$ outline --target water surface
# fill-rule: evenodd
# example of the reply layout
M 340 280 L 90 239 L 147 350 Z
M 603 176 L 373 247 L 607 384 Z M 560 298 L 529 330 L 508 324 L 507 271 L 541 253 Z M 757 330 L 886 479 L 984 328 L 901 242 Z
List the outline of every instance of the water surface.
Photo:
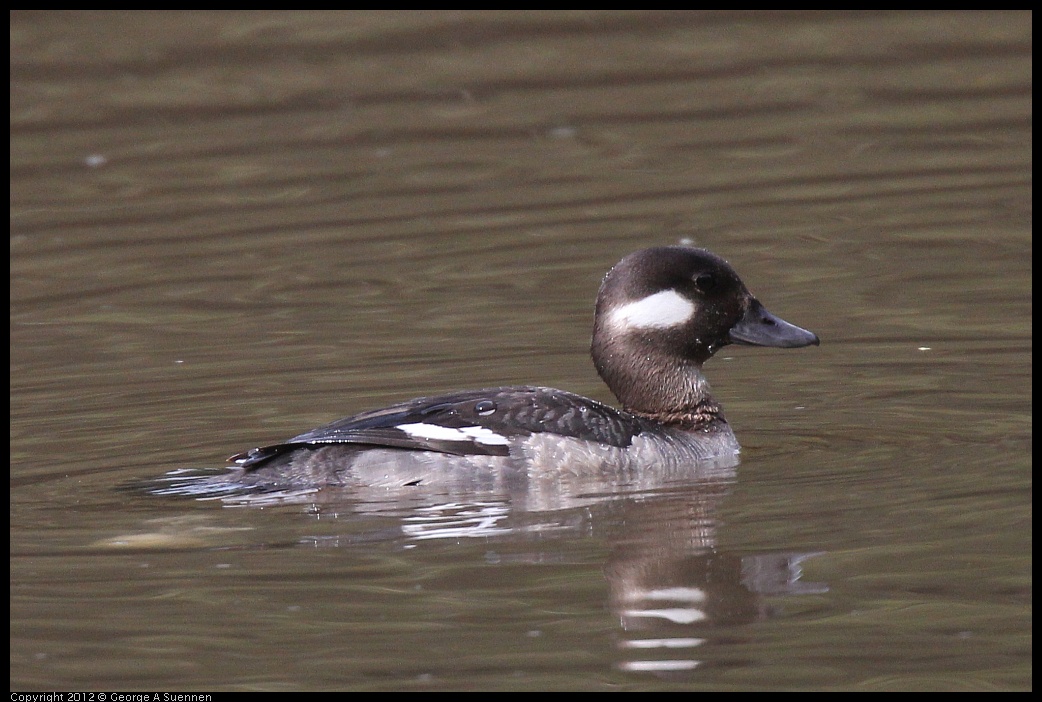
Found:
M 1031 688 L 1031 15 L 1026 13 L 701 13 L 697 12 L 20 13 L 12 14 L 11 263 L 11 688 L 48 690 L 827 689 L 1021 690 Z M 691 240 L 728 258 L 768 309 L 821 335 L 822 347 L 796 351 L 726 348 L 706 370 L 743 447 L 741 466 L 729 474 L 545 482 L 525 491 L 371 492 L 248 506 L 153 496 L 124 487 L 181 468 L 218 468 L 226 456 L 383 403 L 454 389 L 520 383 L 552 385 L 611 402 L 587 357 L 594 295 L 604 271 L 632 249 Z

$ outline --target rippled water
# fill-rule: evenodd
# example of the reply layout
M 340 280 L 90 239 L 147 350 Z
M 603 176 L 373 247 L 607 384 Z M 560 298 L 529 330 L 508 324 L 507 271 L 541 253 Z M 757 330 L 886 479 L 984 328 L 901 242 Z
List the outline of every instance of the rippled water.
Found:
M 1026 13 L 437 12 L 12 14 L 11 265 L 11 689 L 163 690 L 320 689 L 1029 689 L 1031 685 L 1031 15 Z M 128 487 L 178 469 L 219 467 L 226 456 L 367 408 L 449 389 L 520 383 L 552 385 L 610 402 L 587 357 L 593 298 L 605 270 L 632 249 L 690 239 L 728 258 L 768 309 L 821 335 L 822 347 L 797 351 L 726 348 L 706 369 L 744 448 L 738 470 L 709 476 L 644 475 L 622 480 L 548 479 L 520 493 L 494 489 L 313 495 L 249 505 L 156 496 Z

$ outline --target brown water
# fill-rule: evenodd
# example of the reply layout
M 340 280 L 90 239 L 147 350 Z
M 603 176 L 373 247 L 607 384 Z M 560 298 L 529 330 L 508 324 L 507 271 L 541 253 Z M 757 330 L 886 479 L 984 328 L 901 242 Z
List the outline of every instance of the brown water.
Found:
M 826 689 L 1021 690 L 1031 688 L 1031 15 L 1026 13 L 674 13 L 670 12 L 19 13 L 12 14 L 11 261 L 11 688 L 20 690 L 553 689 Z M 690 238 L 728 258 L 769 310 L 822 336 L 821 348 L 790 351 L 727 348 L 706 369 L 744 448 L 737 475 L 691 481 L 651 475 L 627 484 L 550 482 L 526 492 L 383 493 L 247 507 L 148 495 L 122 486 L 184 467 L 218 467 L 225 456 L 354 412 L 421 394 L 487 385 L 536 382 L 611 400 L 586 357 L 593 297 L 603 271 L 632 249 Z

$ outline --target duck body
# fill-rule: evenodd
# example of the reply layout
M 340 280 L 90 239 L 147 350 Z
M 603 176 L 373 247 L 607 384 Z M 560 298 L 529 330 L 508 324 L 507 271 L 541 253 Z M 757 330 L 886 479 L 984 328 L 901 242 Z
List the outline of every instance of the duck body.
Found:
M 631 472 L 647 465 L 677 471 L 710 463 L 734 463 L 740 447 L 702 373 L 702 364 L 727 343 L 790 348 L 819 344 L 818 337 L 771 314 L 754 298 L 727 262 L 704 249 L 675 246 L 643 249 L 623 258 L 605 277 L 598 296 L 591 353 L 598 372 L 623 405 L 622 410 L 570 392 L 538 386 L 505 386 L 419 398 L 339 420 L 284 441 L 237 454 L 228 460 L 235 466 L 221 479 L 245 487 L 277 489 L 352 485 L 415 486 L 483 476 L 493 482 L 538 474 Z

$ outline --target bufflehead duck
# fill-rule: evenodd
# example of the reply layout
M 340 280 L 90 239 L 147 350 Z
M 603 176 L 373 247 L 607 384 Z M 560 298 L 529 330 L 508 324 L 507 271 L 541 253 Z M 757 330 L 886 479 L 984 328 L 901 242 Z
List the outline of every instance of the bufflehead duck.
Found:
M 820 344 L 817 335 L 772 315 L 753 297 L 728 262 L 704 249 L 670 246 L 643 249 L 625 257 L 606 274 L 598 294 L 591 352 L 597 371 L 623 406 L 622 410 L 576 394 L 546 387 L 510 386 L 419 398 L 333 422 L 280 443 L 253 449 L 230 457 L 234 470 L 221 478 L 229 484 L 274 489 L 361 485 L 403 486 L 439 482 L 439 477 L 487 472 L 604 472 L 634 470 L 644 466 L 682 468 L 704 462 L 733 460 L 740 448 L 701 371 L 703 363 L 727 344 L 793 348 Z

